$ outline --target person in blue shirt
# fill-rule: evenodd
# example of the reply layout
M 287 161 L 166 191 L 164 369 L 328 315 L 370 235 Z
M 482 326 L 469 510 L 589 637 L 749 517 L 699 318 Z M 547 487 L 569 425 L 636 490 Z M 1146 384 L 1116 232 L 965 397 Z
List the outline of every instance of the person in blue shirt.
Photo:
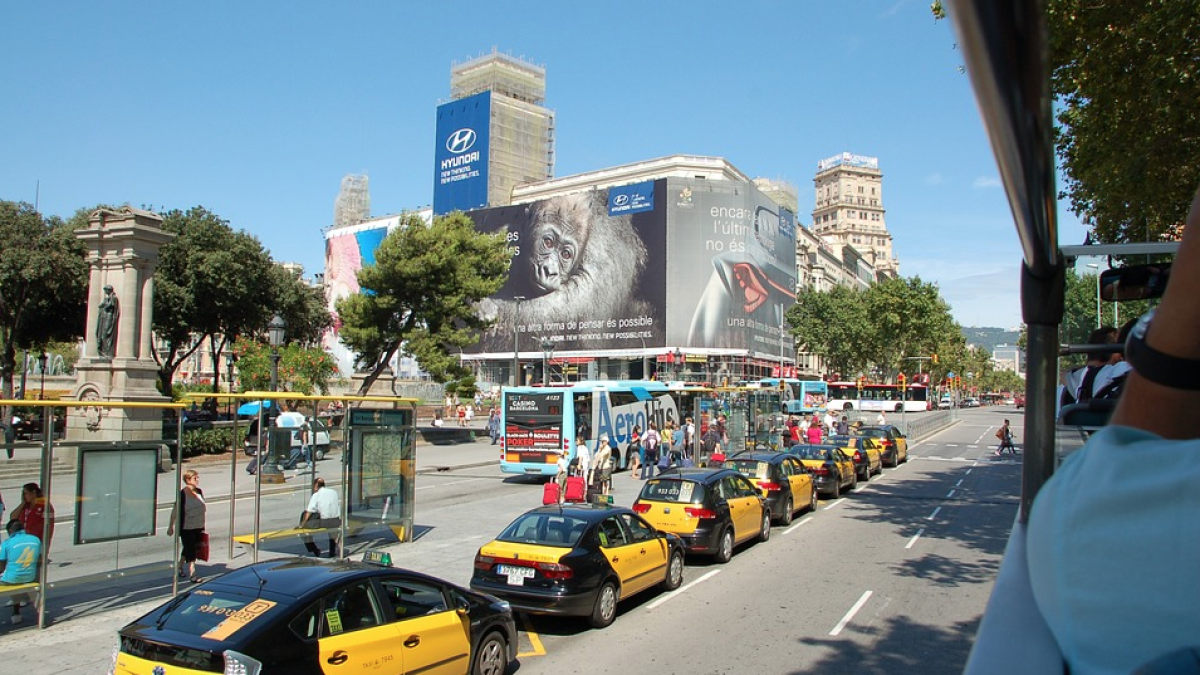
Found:
M 13 520 L 7 524 L 8 537 L 0 546 L 0 586 L 25 584 L 37 580 L 37 566 L 41 556 L 42 547 L 40 539 L 25 532 L 24 525 L 18 520 Z M 23 620 L 19 609 L 29 602 L 27 596 L 19 595 L 12 598 L 12 623 L 17 624 Z

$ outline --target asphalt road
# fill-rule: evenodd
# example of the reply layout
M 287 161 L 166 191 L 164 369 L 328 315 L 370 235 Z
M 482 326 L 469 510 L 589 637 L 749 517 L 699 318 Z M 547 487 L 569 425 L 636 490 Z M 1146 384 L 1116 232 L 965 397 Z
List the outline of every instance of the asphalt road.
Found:
M 822 501 L 816 513 L 801 515 L 790 527 L 775 527 L 770 541 L 741 547 L 727 566 L 700 558 L 689 560 L 683 588 L 669 594 L 650 592 L 623 604 L 613 627 L 590 631 L 582 621 L 525 616 L 518 663 L 521 675 L 612 672 L 699 673 L 961 673 L 1019 504 L 1020 461 L 992 457 L 995 430 L 1007 415 L 1021 439 L 1020 417 L 1011 407 L 961 411 L 960 423 L 910 448 L 911 462 L 884 473 L 838 501 Z M 526 509 L 540 505 L 541 482 L 503 475 L 491 465 L 422 474 L 417 479 L 416 541 L 389 547 L 397 563 L 467 585 L 476 549 Z M 161 597 L 107 611 L 100 608 L 42 631 L 10 633 L 3 628 L 7 664 L 26 675 L 67 672 L 104 672 L 115 640 L 115 629 L 162 601 Z M 265 499 L 271 521 L 289 525 L 297 513 L 296 495 Z M 626 473 L 613 477 L 616 504 L 631 504 L 641 484 Z M 229 501 L 210 505 L 209 524 L 225 523 Z M 46 648 L 54 648 L 57 659 L 47 661 Z

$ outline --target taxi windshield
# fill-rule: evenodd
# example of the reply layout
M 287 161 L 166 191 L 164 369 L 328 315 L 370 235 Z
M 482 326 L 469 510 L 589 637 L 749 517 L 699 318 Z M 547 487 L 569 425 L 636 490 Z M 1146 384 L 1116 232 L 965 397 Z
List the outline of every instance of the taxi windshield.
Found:
M 825 448 L 809 446 L 804 447 L 800 446 L 792 447 L 792 452 L 797 456 L 803 459 L 820 460 L 825 460 L 829 458 L 829 450 Z
M 639 498 L 652 501 L 699 504 L 703 502 L 705 489 L 702 484 L 687 480 L 677 480 L 651 479 L 644 485 Z
M 496 538 L 500 541 L 559 547 L 575 547 L 587 526 L 587 520 L 563 514 L 537 513 L 528 513 L 519 517 L 512 523 Z
M 736 459 L 725 464 L 735 470 L 750 478 L 765 479 L 769 478 L 769 462 L 743 459 Z

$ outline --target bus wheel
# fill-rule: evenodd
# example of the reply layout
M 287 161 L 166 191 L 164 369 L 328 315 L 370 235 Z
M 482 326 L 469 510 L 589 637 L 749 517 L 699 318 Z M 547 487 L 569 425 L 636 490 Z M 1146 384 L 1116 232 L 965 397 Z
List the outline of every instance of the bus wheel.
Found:
M 846 411 L 852 411 L 853 409 L 853 404 L 848 402 L 843 404 L 843 410 Z
M 893 412 L 897 413 L 901 413 L 902 411 L 903 405 L 902 403 L 898 403 L 895 407 Z

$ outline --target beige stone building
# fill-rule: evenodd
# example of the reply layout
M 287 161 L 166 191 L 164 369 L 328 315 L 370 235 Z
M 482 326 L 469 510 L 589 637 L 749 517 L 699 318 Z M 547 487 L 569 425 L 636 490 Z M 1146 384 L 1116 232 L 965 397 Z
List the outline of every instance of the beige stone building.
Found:
M 877 158 L 847 153 L 842 153 L 818 162 L 818 169 L 815 179 L 815 198 L 813 214 L 813 230 L 832 244 L 854 247 L 879 275 L 893 277 L 899 275 L 899 262 L 892 252 L 892 237 L 886 225 L 882 191 L 882 175 Z

